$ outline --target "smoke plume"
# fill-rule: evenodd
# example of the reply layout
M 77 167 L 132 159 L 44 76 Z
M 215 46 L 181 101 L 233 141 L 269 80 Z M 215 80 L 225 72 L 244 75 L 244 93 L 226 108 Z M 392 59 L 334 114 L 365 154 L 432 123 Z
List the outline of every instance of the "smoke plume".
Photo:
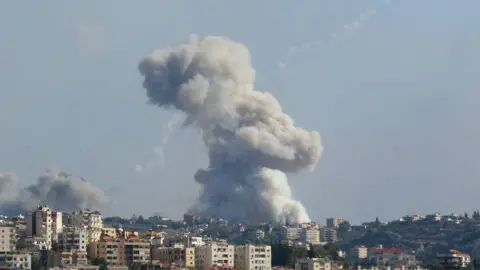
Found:
M 24 214 L 26 211 L 30 211 L 40 204 L 46 204 L 50 207 L 59 211 L 69 211 L 86 208 L 96 210 L 111 203 L 111 201 L 104 192 L 104 191 L 81 178 L 55 169 L 48 169 L 45 174 L 38 177 L 36 184 L 26 187 L 22 189 L 10 199 L 0 201 L 0 210 L 3 214 L 12 215 Z M 0 174 L 0 192 L 16 192 L 8 189 L 16 179 L 15 174 Z
M 144 77 L 144 83 L 150 103 L 166 108 L 172 107 L 186 114 L 186 123 L 199 129 L 209 153 L 209 165 L 207 169 L 199 169 L 194 179 L 204 187 L 196 205 L 190 211 L 202 215 L 217 216 L 254 223 L 267 221 L 280 222 L 305 222 L 310 220 L 306 210 L 301 203 L 293 199 L 285 174 L 314 169 L 322 151 L 319 133 L 295 127 L 292 119 L 282 111 L 280 104 L 270 93 L 253 90 L 255 71 L 252 67 L 248 49 L 243 45 L 222 37 L 209 36 L 202 39 L 193 36 L 188 43 L 180 46 L 157 51 L 144 58 L 139 65 L 139 70 Z

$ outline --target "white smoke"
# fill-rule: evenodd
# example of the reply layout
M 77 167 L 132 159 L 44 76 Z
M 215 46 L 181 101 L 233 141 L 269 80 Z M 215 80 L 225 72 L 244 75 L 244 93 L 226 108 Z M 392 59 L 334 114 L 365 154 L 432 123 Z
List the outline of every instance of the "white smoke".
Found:
M 335 32 L 329 34 L 328 38 L 323 38 L 302 43 L 302 44 L 291 46 L 286 53 L 277 64 L 278 69 L 286 69 L 288 65 L 287 64 L 289 60 L 298 55 L 318 48 L 337 45 L 341 40 L 354 33 L 366 25 L 366 23 L 370 20 L 377 14 L 377 10 L 372 8 L 365 11 L 360 14 L 358 18 L 344 25 L 339 31 Z M 391 2 L 387 0 L 382 3 L 387 5 Z
M 270 93 L 253 90 L 255 71 L 251 65 L 249 51 L 245 46 L 223 37 L 208 36 L 202 39 L 193 36 L 188 43 L 179 46 L 156 51 L 142 60 L 138 67 L 144 78 L 144 85 L 150 102 L 161 107 L 168 108 L 174 107 L 187 115 L 186 123 L 198 127 L 209 152 L 210 163 L 208 169 L 200 169 L 195 175 L 195 180 L 203 186 L 203 191 L 192 211 L 202 215 L 213 215 L 235 220 L 241 220 L 254 223 L 267 221 L 282 222 L 306 222 L 310 220 L 305 208 L 297 201 L 293 199 L 285 172 L 293 173 L 304 170 L 314 170 L 323 149 L 318 132 L 295 127 L 292 119 L 282 111 L 281 105 Z
M 12 198 L 8 198 L 0 202 L 0 212 L 9 215 L 17 215 L 33 209 L 39 204 L 46 204 L 55 209 L 62 211 L 68 211 L 87 208 L 98 210 L 102 207 L 109 205 L 112 201 L 104 192 L 103 190 L 85 181 L 82 177 L 77 177 L 54 168 L 55 169 L 48 169 L 45 174 L 38 177 L 36 184 L 24 188 L 17 192 L 11 189 L 13 183 L 17 181 L 16 175 L 12 173 L 4 174 L 0 174 L 0 194 L 10 192 Z
M 165 156 L 164 149 L 168 142 L 171 135 L 182 121 L 182 117 L 180 113 L 175 112 L 170 119 L 162 129 L 162 137 L 161 141 L 159 145 L 153 148 L 154 157 L 145 164 L 145 166 L 139 165 L 135 165 L 135 171 L 139 173 L 143 172 L 152 168 L 156 165 L 164 164 Z

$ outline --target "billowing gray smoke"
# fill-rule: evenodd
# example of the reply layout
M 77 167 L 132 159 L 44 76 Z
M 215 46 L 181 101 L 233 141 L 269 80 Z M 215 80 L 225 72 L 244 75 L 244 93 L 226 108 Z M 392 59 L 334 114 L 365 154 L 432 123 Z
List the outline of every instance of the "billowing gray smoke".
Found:
M 87 182 L 83 179 L 55 169 L 48 169 L 45 174 L 38 177 L 36 184 L 24 188 L 9 198 L 2 195 L 0 202 L 0 212 L 7 215 L 13 215 L 22 214 L 33 209 L 39 204 L 45 204 L 54 209 L 61 211 L 69 211 L 88 208 L 96 211 L 112 202 L 101 189 Z M 15 192 L 10 188 L 16 180 L 16 175 L 11 173 L 3 174 L 0 173 L 0 194 L 4 194 L 7 192 Z
M 284 172 L 292 173 L 304 170 L 313 170 L 323 150 L 319 133 L 295 127 L 292 119 L 284 113 L 278 101 L 269 93 L 253 90 L 255 71 L 251 65 L 249 51 L 245 46 L 223 37 L 210 36 L 202 39 L 193 36 L 188 43 L 180 46 L 157 51 L 143 59 L 139 65 L 139 69 L 144 78 L 144 84 L 150 102 L 164 108 L 173 107 L 184 112 L 187 116 L 186 123 L 199 128 L 209 152 L 209 169 L 199 169 L 195 176 L 196 181 L 204 186 L 196 205 L 190 210 L 201 215 L 210 215 L 255 223 L 268 221 L 273 222 L 309 222 L 309 216 L 300 202 L 294 200 Z

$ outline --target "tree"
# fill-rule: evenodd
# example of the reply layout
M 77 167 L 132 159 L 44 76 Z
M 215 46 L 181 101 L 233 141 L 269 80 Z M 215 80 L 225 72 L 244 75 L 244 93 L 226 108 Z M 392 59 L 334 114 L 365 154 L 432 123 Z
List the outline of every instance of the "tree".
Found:
M 465 219 L 469 219 L 468 213 L 466 212 L 465 211 L 464 217 Z
M 92 260 L 91 263 L 93 265 L 99 266 L 99 270 L 108 270 L 107 264 L 105 259 L 101 258 L 96 258 Z

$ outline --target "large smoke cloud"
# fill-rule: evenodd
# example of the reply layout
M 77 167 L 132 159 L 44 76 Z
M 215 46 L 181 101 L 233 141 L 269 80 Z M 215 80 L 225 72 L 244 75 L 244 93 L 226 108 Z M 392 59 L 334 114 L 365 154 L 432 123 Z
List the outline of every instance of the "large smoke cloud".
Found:
M 188 43 L 180 46 L 157 51 L 143 59 L 139 65 L 139 69 L 144 78 L 144 84 L 150 102 L 164 108 L 173 107 L 187 114 L 186 123 L 198 127 L 209 152 L 209 169 L 200 169 L 195 176 L 196 181 L 204 187 L 196 205 L 190 211 L 203 215 L 211 215 L 254 223 L 267 221 L 280 222 L 305 222 L 310 220 L 306 210 L 301 203 L 293 199 L 285 173 L 292 173 L 304 170 L 313 170 L 322 152 L 322 147 L 319 133 L 295 127 L 292 119 L 282 111 L 281 104 L 269 93 L 253 90 L 255 71 L 251 65 L 249 51 L 245 46 L 223 37 L 210 36 L 202 39 L 193 36 Z
M 19 191 L 10 198 L 5 198 L 6 196 L 2 195 L 0 202 L 0 210 L 3 214 L 12 215 L 23 214 L 27 211 L 30 211 L 40 204 L 45 204 L 54 209 L 61 211 L 69 211 L 87 208 L 97 210 L 111 203 L 111 201 L 104 192 L 103 190 L 86 181 L 82 178 L 74 176 L 56 169 L 48 169 L 45 174 L 38 177 L 36 184 L 24 188 Z M 14 192 L 11 187 L 16 180 L 16 175 L 12 173 L 0 174 L 0 195 L 8 192 Z

